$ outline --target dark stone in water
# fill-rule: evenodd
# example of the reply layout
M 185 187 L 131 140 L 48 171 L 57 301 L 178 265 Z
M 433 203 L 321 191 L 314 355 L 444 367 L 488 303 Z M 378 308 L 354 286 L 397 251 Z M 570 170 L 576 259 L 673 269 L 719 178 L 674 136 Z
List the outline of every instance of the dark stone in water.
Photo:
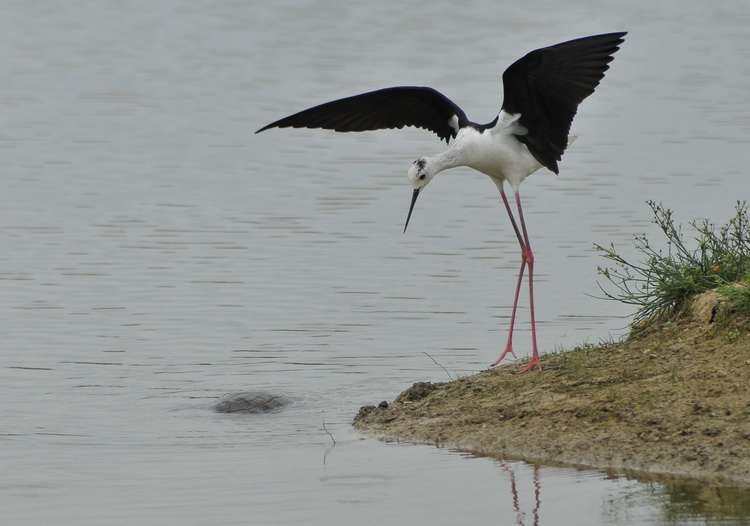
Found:
M 257 391 L 246 391 L 244 392 L 233 393 L 223 396 L 213 407 L 215 411 L 223 413 L 264 413 L 278 410 L 292 403 L 288 398 L 282 395 L 273 394 Z

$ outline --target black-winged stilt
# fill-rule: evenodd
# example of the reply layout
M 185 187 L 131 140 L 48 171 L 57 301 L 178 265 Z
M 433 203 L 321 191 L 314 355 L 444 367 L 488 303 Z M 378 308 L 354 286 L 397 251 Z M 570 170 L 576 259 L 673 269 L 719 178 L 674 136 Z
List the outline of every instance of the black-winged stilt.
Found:
M 579 104 L 592 93 L 603 77 L 627 32 L 619 32 L 580 38 L 533 51 L 511 65 L 503 74 L 504 100 L 498 115 L 489 124 L 479 124 L 469 121 L 464 111 L 444 95 L 429 87 L 395 87 L 382 89 L 322 104 L 276 121 L 260 129 L 256 133 L 275 127 L 319 128 L 345 132 L 364 131 L 412 126 L 431 130 L 450 145 L 447 150 L 432 157 L 422 157 L 412 163 L 407 176 L 414 190 L 404 229 L 406 231 L 418 195 L 437 173 L 450 168 L 468 166 L 489 176 L 498 188 L 521 248 L 521 265 L 516 286 L 506 347 L 492 366 L 497 365 L 509 352 L 515 357 L 512 342 L 518 300 L 524 273 L 528 266 L 529 303 L 532 344 L 532 360 L 519 374 L 541 366 L 538 353 L 534 313 L 533 280 L 534 257 L 531 248 L 522 210 L 519 187 L 524 179 L 542 167 L 558 174 L 558 163 L 569 143 L 569 130 Z M 520 226 L 516 221 L 504 190 L 506 181 L 514 191 Z

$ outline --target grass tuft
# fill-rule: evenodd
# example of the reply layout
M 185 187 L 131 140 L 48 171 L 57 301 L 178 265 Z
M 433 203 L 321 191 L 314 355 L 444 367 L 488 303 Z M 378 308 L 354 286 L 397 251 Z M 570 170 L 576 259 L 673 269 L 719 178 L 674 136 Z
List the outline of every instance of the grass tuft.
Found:
M 717 231 L 714 225 L 707 220 L 689 222 L 697 234 L 692 238 L 698 245 L 692 250 L 686 245 L 681 226 L 675 226 L 672 217 L 672 211 L 653 201 L 647 201 L 654 215 L 654 222 L 667 237 L 667 246 L 665 250 L 653 248 L 645 235 L 635 235 L 634 245 L 642 255 L 642 261 L 634 262 L 628 261 L 618 254 L 613 243 L 608 249 L 595 243 L 595 248 L 615 265 L 611 268 L 599 266 L 598 270 L 615 288 L 615 292 L 608 292 L 600 283 L 599 286 L 606 298 L 637 306 L 632 326 L 643 328 L 680 308 L 689 297 L 705 291 L 716 289 L 735 303 L 735 309 L 750 312 L 750 287 L 735 285 L 739 282 L 750 282 L 750 227 L 746 202 L 736 202 L 736 215 Z

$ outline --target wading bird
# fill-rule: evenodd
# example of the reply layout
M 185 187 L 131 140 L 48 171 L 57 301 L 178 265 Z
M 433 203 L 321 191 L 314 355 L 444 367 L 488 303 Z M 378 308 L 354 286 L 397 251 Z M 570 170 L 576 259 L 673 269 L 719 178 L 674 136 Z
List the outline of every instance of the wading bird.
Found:
M 413 162 L 406 175 L 414 190 L 404 229 L 405 233 L 418 196 L 437 173 L 450 168 L 467 166 L 489 176 L 497 186 L 521 248 L 521 264 L 516 285 L 507 343 L 501 355 L 491 366 L 496 366 L 509 352 L 515 357 L 512 342 L 517 307 L 524 274 L 528 268 L 529 303 L 532 346 L 532 360 L 519 374 L 541 367 L 538 353 L 534 311 L 533 278 L 534 260 L 522 210 L 519 186 L 526 177 L 543 167 L 557 174 L 559 162 L 569 142 L 569 130 L 579 104 L 595 91 L 627 32 L 619 32 L 586 37 L 535 50 L 513 63 L 503 74 L 504 99 L 499 113 L 489 124 L 478 124 L 469 120 L 463 110 L 441 93 L 429 87 L 391 87 L 337 100 L 316 106 L 276 121 L 260 129 L 256 133 L 272 128 L 317 128 L 346 132 L 356 132 L 412 126 L 432 131 L 449 145 L 448 150 L 431 157 L 422 157 Z M 504 189 L 506 181 L 514 192 L 519 222 L 515 218 Z

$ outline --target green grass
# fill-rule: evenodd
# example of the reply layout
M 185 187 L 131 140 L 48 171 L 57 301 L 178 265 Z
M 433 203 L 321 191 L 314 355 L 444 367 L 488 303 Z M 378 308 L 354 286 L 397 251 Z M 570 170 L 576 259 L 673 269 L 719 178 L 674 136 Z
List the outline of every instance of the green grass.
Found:
M 721 285 L 717 291 L 729 299 L 735 312 L 742 312 L 746 314 L 750 314 L 750 275 L 745 275 L 740 279 L 740 283 L 734 283 L 727 285 Z
M 662 249 L 653 248 L 645 235 L 635 235 L 634 246 L 641 253 L 642 261 L 634 262 L 625 259 L 617 253 L 614 244 L 607 248 L 594 244 L 595 248 L 607 259 L 613 263 L 612 267 L 599 267 L 598 272 L 615 288 L 612 293 L 599 284 L 606 298 L 637 306 L 632 326 L 642 328 L 678 309 L 693 295 L 709 290 L 716 289 L 735 303 L 734 309 L 750 312 L 750 288 L 736 284 L 750 282 L 750 228 L 746 202 L 737 202 L 734 216 L 728 223 L 717 230 L 708 220 L 689 222 L 690 226 L 696 231 L 692 239 L 696 248 L 689 248 L 683 235 L 681 226 L 675 226 L 672 217 L 672 211 L 652 201 L 648 201 L 654 216 L 654 221 L 666 237 L 666 247 Z

